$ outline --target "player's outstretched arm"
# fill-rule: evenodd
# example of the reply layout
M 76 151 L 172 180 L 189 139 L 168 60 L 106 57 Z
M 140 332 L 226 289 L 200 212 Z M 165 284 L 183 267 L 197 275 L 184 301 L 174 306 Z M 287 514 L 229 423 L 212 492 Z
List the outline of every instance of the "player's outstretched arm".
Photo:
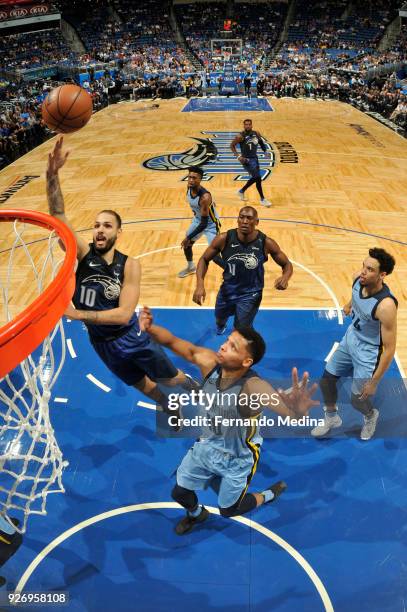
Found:
M 165 328 L 155 325 L 153 321 L 153 316 L 150 309 L 145 305 L 139 317 L 140 329 L 150 334 L 153 339 L 159 344 L 164 346 L 183 358 L 199 367 L 204 377 L 216 366 L 217 362 L 216 353 L 212 350 L 197 346 L 190 342 L 177 337 Z
M 210 261 L 211 261 L 224 249 L 226 242 L 226 233 L 222 233 L 214 239 L 198 261 L 196 273 L 197 282 L 193 297 L 193 301 L 199 305 L 203 304 L 205 300 L 206 294 L 204 283 L 204 279 L 206 275 Z
M 255 406 L 258 407 L 259 397 L 261 400 L 261 408 L 267 408 L 279 415 L 284 417 L 286 416 L 298 418 L 307 414 L 310 408 L 317 406 L 321 402 L 311 399 L 319 386 L 315 383 L 310 387 L 308 385 L 309 375 L 306 371 L 302 376 L 301 384 L 299 383 L 297 368 L 292 368 L 292 387 L 288 390 L 284 391 L 280 389 L 278 392 L 266 381 L 260 378 L 252 378 L 248 380 L 245 386 L 245 390 L 249 397 L 249 407 L 250 405 L 250 395 L 256 400 Z
M 371 379 L 365 383 L 360 398 L 362 401 L 373 395 L 376 391 L 379 382 L 390 365 L 395 353 L 396 348 L 397 328 L 397 308 L 395 302 L 390 298 L 385 298 L 379 305 L 376 311 L 376 318 L 380 321 L 381 326 L 382 351 L 378 365 Z
M 267 236 L 265 243 L 265 248 L 266 254 L 269 254 L 276 263 L 281 267 L 282 271 L 282 275 L 275 280 L 274 285 L 276 289 L 281 290 L 285 290 L 288 286 L 288 282 L 291 277 L 293 273 L 293 267 L 290 261 L 287 256 L 280 248 L 280 247 L 276 241 L 268 237 Z
M 81 260 L 89 250 L 89 247 L 85 240 L 79 237 L 68 221 L 65 215 L 65 210 L 64 201 L 60 185 L 58 172 L 64 165 L 69 155 L 69 151 L 63 151 L 63 136 L 56 141 L 54 148 L 48 157 L 46 173 L 46 186 L 48 206 L 50 214 L 58 218 L 67 225 L 68 225 L 75 235 L 77 244 L 77 254 L 78 260 Z
M 123 283 L 120 291 L 119 306 L 113 309 L 96 311 L 75 309 L 73 306 L 69 306 L 65 313 L 65 315 L 74 320 L 80 320 L 85 323 L 95 325 L 126 325 L 130 320 L 138 304 L 140 289 L 141 267 L 139 261 L 128 257 L 125 267 Z

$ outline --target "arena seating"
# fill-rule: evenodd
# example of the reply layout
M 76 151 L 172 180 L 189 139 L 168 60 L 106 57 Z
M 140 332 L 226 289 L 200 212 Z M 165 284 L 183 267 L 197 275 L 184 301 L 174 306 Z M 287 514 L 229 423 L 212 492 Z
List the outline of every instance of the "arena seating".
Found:
M 397 14 L 400 0 L 380 0 L 367 6 L 363 0 L 323 0 L 311 3 L 307 0 L 298 0 L 288 29 L 287 40 L 277 52 L 276 46 L 287 18 L 287 3 L 213 2 L 170 5 L 159 0 L 143 0 L 135 4 L 124 0 L 111 0 L 111 5 L 101 0 L 56 0 L 56 4 L 65 20 L 72 25 L 86 50 L 83 54 L 73 50 L 58 28 L 36 33 L 4 35 L 0 41 L 0 166 L 9 163 L 50 135 L 40 124 L 39 105 L 48 88 L 55 84 L 49 79 L 38 78 L 33 82 L 19 82 L 23 71 L 52 66 L 60 71 L 67 66 L 92 66 L 96 61 L 107 63 L 118 72 L 113 78 L 107 70 L 98 81 L 90 77 L 83 85 L 91 92 L 96 110 L 118 98 L 112 97 L 112 91 L 122 91 L 125 96 L 144 97 L 170 97 L 174 95 L 198 95 L 202 90 L 204 74 L 198 75 L 187 52 L 174 31 L 170 16 L 172 10 L 188 44 L 201 62 L 208 82 L 216 85 L 218 77 L 211 77 L 211 71 L 222 68 L 223 62 L 212 59 L 210 40 L 221 37 L 225 19 L 231 19 L 230 38 L 242 39 L 242 58 L 233 62 L 236 73 L 252 72 L 255 80 L 259 74 L 258 93 L 264 95 L 333 98 L 352 103 L 362 109 L 378 112 L 404 126 L 406 122 L 406 98 L 401 76 L 389 73 L 393 66 L 406 60 L 406 27 L 387 51 L 379 51 L 378 46 L 387 26 Z M 265 57 L 272 57 L 266 68 Z

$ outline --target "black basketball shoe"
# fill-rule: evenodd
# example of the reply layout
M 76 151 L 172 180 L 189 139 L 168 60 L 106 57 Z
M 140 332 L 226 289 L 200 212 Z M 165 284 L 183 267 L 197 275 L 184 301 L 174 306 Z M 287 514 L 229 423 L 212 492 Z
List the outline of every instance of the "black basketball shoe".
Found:
M 209 516 L 209 512 L 203 505 L 202 508 L 201 513 L 196 517 L 191 516 L 188 514 L 182 519 L 178 522 L 175 528 L 175 532 L 179 535 L 183 535 L 191 531 L 196 525 L 205 521 Z
M 287 488 L 287 484 L 283 481 L 279 481 L 268 487 L 268 490 L 270 490 L 274 493 L 274 497 L 269 501 L 264 503 L 272 503 L 277 500 L 277 499 Z

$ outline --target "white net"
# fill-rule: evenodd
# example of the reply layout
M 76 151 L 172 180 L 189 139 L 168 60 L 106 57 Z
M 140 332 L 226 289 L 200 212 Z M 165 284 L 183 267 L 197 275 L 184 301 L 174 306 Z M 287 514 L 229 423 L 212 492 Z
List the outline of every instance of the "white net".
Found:
M 46 500 L 49 493 L 65 492 L 61 479 L 63 470 L 67 463 L 63 459 L 50 419 L 49 406 L 52 389 L 62 368 L 65 357 L 65 339 L 62 319 L 35 351 L 0 381 L 0 514 L 10 522 L 12 517 L 18 518 L 21 524 L 18 531 L 25 532 L 29 514 L 46 514 Z M 20 302 L 31 303 L 33 297 L 42 293 L 56 275 L 61 261 L 57 261 L 54 251 L 58 250 L 61 257 L 58 240 L 54 233 L 15 221 L 14 223 L 1 223 L 2 229 L 6 225 L 13 228 L 8 237 L 9 248 L 0 252 L 0 300 L 2 308 L 2 325 L 12 320 Z
M 233 59 L 240 59 L 242 55 L 242 39 L 211 39 L 211 51 L 212 59 L 223 59 L 227 56 L 228 60 Z

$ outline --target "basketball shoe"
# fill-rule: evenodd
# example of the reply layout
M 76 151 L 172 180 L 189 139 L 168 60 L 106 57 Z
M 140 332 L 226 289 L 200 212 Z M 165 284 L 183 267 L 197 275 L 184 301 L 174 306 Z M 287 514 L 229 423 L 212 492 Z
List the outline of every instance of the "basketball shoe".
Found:
M 370 417 L 364 416 L 364 425 L 361 431 L 360 438 L 365 441 L 369 440 L 374 434 L 379 416 L 379 411 L 374 408 L 372 414 Z
M 175 528 L 175 532 L 179 535 L 183 535 L 190 532 L 196 525 L 205 521 L 209 516 L 209 512 L 203 505 L 200 513 L 196 518 L 188 514 L 180 520 L 177 524 Z
M 325 415 L 324 420 L 324 424 L 314 427 L 311 431 L 311 435 L 315 437 L 322 437 L 326 435 L 332 429 L 340 427 L 342 424 L 342 420 L 338 413 L 338 411 L 330 412 L 327 411 L 326 407 L 324 407 Z
M 177 275 L 179 278 L 183 278 L 189 275 L 195 274 L 196 270 L 196 267 L 193 263 L 192 266 L 188 266 L 184 269 L 180 271 Z

